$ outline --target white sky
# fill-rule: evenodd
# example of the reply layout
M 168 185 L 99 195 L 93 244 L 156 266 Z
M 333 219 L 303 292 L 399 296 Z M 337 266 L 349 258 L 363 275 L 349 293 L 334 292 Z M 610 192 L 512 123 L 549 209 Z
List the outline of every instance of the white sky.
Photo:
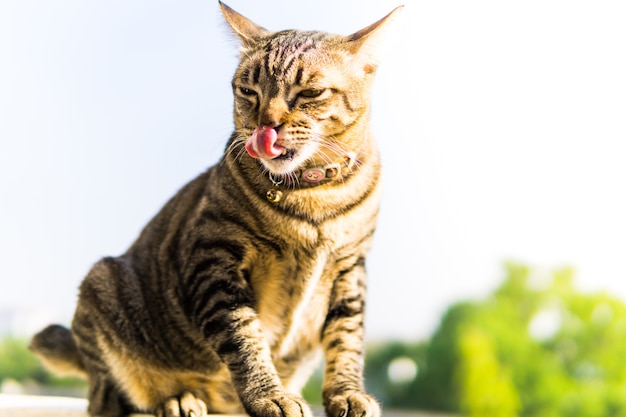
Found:
M 619 1 L 407 1 L 404 14 L 385 52 L 374 95 L 373 125 L 384 157 L 386 189 L 378 233 L 369 262 L 370 278 L 368 333 L 371 340 L 386 337 L 409 339 L 428 336 L 450 302 L 487 295 L 503 278 L 502 261 L 517 260 L 547 268 L 570 265 L 578 269 L 577 285 L 584 290 L 608 290 L 626 300 L 626 3 Z M 74 307 L 77 286 L 91 264 L 104 255 L 118 255 L 127 248 L 148 220 L 178 188 L 217 160 L 232 128 L 230 80 L 236 61 L 235 44 L 227 34 L 215 0 L 107 0 L 1 0 L 0 15 L 0 308 L 46 308 L 69 318 Z M 269 29 L 302 28 L 349 34 L 382 17 L 401 1 L 323 0 L 308 2 L 227 0 L 227 4 Z

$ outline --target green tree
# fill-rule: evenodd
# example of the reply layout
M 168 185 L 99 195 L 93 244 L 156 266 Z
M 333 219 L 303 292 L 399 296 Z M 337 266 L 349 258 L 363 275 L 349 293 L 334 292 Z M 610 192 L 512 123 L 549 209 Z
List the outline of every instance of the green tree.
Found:
M 59 377 L 55 376 L 48 372 L 27 348 L 28 341 L 8 336 L 0 342 L 0 384 L 6 379 L 11 379 L 20 382 L 28 382 L 47 387 L 52 392 L 60 393 L 70 395 L 79 395 L 86 389 L 86 381 L 77 378 Z
M 523 265 L 509 264 L 507 268 L 507 276 L 502 285 L 483 301 L 461 302 L 450 307 L 444 316 L 427 349 L 425 371 L 420 374 L 410 394 L 419 400 L 416 407 L 465 413 L 471 416 L 490 416 L 567 417 L 603 417 L 626 416 L 626 322 L 626 307 L 623 302 L 604 293 L 588 294 L 577 292 L 573 286 L 573 270 L 566 268 L 547 274 L 546 279 L 537 279 L 538 273 Z
M 468 327 L 464 330 L 459 339 L 460 363 L 456 376 L 460 389 L 460 408 L 468 417 L 516 417 L 520 408 L 520 402 L 517 391 L 511 379 L 509 372 L 502 367 L 489 336 L 479 328 Z
M 20 381 L 31 379 L 40 382 L 45 382 L 47 378 L 47 374 L 38 361 L 27 349 L 25 341 L 10 337 L 6 337 L 0 344 L 0 382 L 8 378 Z
M 390 342 L 369 345 L 366 354 L 365 380 L 368 391 L 374 395 L 384 406 L 389 408 L 412 409 L 418 407 L 420 403 L 418 398 L 414 396 L 415 391 L 413 386 L 420 374 L 425 368 L 427 343 Z M 408 370 L 416 373 L 412 376 L 408 374 L 402 375 L 400 380 L 393 378 L 392 368 L 399 361 L 403 362 L 405 366 L 411 366 L 415 368 Z

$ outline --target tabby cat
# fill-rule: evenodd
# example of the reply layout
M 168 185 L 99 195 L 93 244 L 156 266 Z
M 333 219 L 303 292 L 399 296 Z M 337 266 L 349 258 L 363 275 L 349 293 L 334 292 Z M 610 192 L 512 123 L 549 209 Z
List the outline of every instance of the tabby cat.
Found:
M 82 374 L 88 378 L 89 415 L 120 416 L 143 411 L 162 416 L 200 416 L 209 413 L 248 413 L 252 416 L 283 417 L 311 416 L 311 410 L 298 394 L 324 353 L 323 403 L 328 417 L 375 417 L 381 414 L 377 402 L 363 390 L 363 327 L 366 284 L 365 259 L 375 228 L 380 196 L 380 160 L 368 126 L 371 87 L 377 65 L 377 42 L 394 13 L 349 36 L 291 30 L 270 32 L 221 3 L 222 14 L 241 42 L 241 59 L 232 81 L 235 128 L 221 161 L 181 189 L 150 222 L 127 252 L 118 257 L 107 257 L 96 263 L 81 285 L 71 330 L 53 324 L 34 336 L 31 348 L 47 366 L 58 372 Z

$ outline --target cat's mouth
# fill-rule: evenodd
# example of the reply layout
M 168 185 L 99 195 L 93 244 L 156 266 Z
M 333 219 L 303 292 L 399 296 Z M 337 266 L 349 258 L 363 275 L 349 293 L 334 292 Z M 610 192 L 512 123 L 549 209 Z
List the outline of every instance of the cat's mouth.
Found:
M 245 144 L 245 149 L 252 158 L 272 159 L 286 155 L 286 148 L 277 144 L 278 135 L 275 129 L 269 126 L 262 126 L 254 129 L 252 134 Z
M 293 160 L 296 153 L 296 149 L 290 149 L 284 148 L 281 154 L 273 159 L 289 161 Z
M 245 148 L 249 155 L 253 158 L 257 159 L 287 161 L 292 161 L 298 150 L 291 148 L 286 148 L 278 143 L 278 135 L 275 129 L 268 126 L 262 126 L 255 129 L 249 139 L 246 141 Z
M 267 126 L 262 126 L 254 129 L 253 133 L 247 140 L 245 144 L 245 148 L 247 152 L 252 158 L 257 159 L 271 172 L 274 174 L 286 175 L 296 169 L 300 163 L 304 162 L 310 155 L 311 151 L 314 151 L 310 147 L 306 149 L 301 148 L 288 148 L 279 143 L 278 134 L 275 128 Z

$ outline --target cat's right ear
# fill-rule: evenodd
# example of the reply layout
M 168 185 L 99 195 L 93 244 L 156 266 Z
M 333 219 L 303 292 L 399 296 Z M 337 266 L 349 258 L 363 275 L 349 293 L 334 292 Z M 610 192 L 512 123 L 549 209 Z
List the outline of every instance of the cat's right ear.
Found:
M 260 38 L 267 36 L 271 33 L 237 12 L 225 4 L 219 1 L 220 8 L 225 19 L 233 31 L 245 46 L 256 42 Z
M 379 57 L 383 48 L 383 41 L 393 21 L 397 19 L 404 6 L 397 7 L 387 15 L 378 21 L 362 29 L 351 35 L 346 37 L 346 41 L 344 44 L 347 48 L 349 52 L 359 58 L 359 63 L 362 64 L 366 73 L 373 73 L 378 65 Z

